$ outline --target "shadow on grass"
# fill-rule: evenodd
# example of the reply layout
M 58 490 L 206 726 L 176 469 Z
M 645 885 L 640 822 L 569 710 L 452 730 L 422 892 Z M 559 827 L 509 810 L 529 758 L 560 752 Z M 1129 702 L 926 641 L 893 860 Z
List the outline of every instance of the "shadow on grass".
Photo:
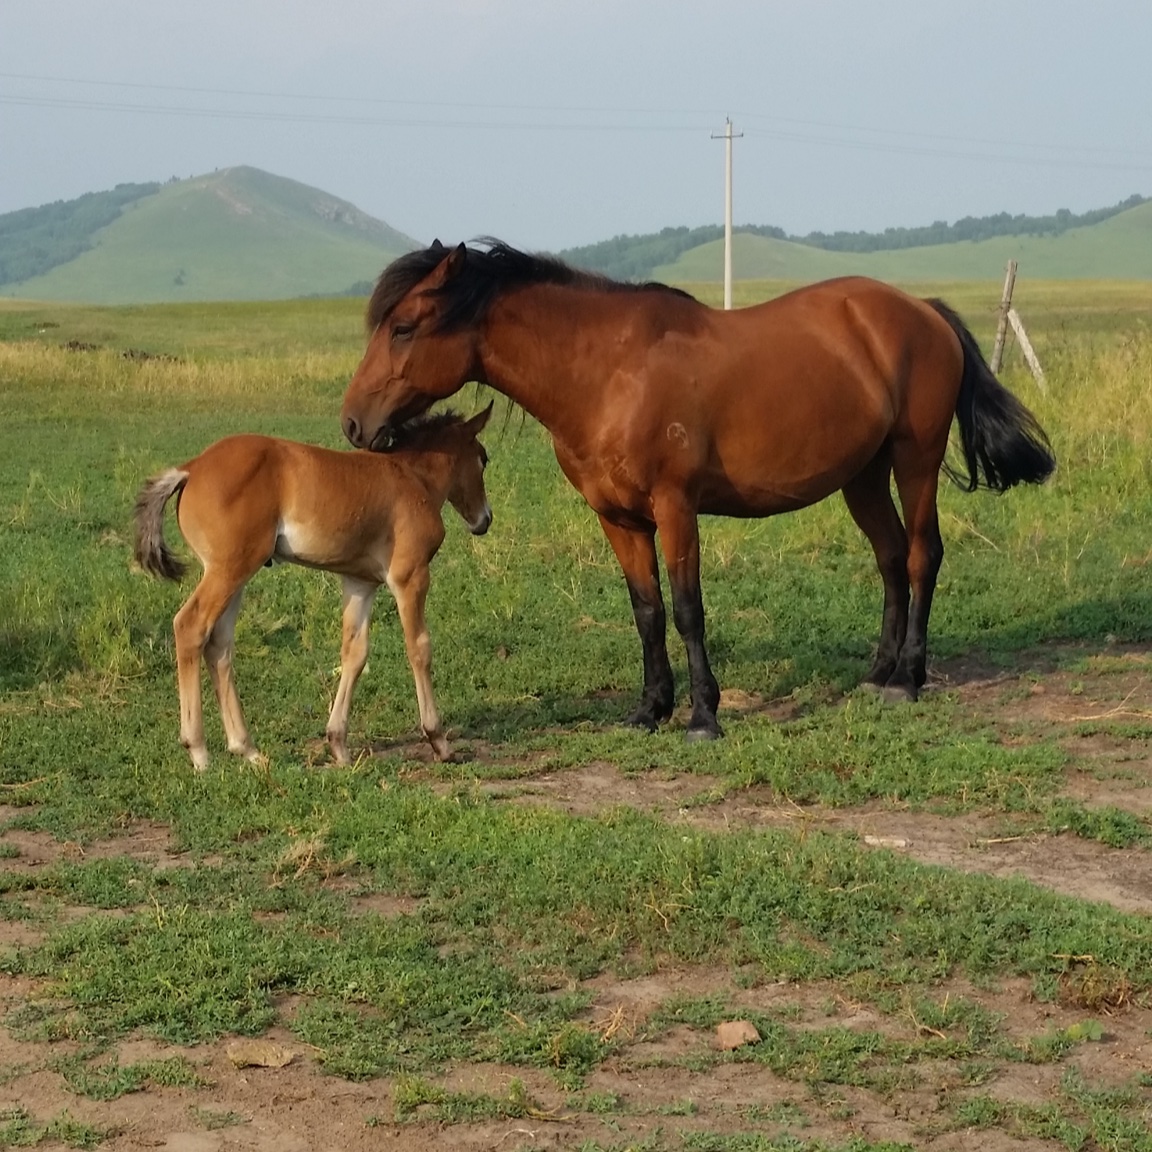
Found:
M 1115 600 L 1089 600 L 1060 608 L 1041 618 L 1030 618 L 1005 628 L 987 630 L 976 645 L 967 637 L 943 633 L 930 645 L 928 696 L 933 692 L 1002 677 L 1043 677 L 1072 667 L 1089 657 L 1115 652 L 1117 644 L 1152 644 L 1152 593 Z M 752 637 L 734 644 L 715 643 L 709 647 L 721 689 L 749 695 L 738 705 L 722 705 L 722 714 L 730 720 L 749 714 L 768 714 L 784 723 L 801 717 L 818 704 L 840 702 L 856 690 L 871 663 L 871 648 L 862 652 L 860 638 L 847 636 L 844 648 L 836 649 L 806 641 L 790 651 L 778 642 L 762 642 Z M 449 718 L 462 739 L 513 740 L 549 732 L 621 730 L 624 719 L 638 703 L 640 692 L 640 649 L 637 641 L 634 668 L 620 671 L 636 675 L 636 689 L 567 696 L 541 696 L 496 707 L 478 703 Z M 668 642 L 676 678 L 678 714 L 686 705 L 688 688 L 680 639 L 670 630 Z M 749 669 L 772 667 L 777 673 L 758 682 L 748 675 Z M 675 716 L 670 724 L 673 729 L 683 723 Z
M 83 664 L 74 635 L 65 628 L 47 629 L 0 630 L 0 695 L 30 690 L 48 681 L 58 680 L 69 672 L 80 669 Z

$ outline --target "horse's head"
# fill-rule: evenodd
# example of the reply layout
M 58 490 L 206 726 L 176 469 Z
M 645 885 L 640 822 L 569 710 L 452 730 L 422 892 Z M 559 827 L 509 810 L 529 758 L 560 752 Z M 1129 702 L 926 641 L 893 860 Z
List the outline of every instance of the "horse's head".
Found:
M 464 244 L 450 250 L 436 241 L 431 247 L 399 257 L 381 276 L 368 307 L 370 335 L 367 349 L 347 389 L 342 406 L 342 426 L 348 440 L 356 447 L 385 448 L 394 430 L 405 421 L 424 412 L 437 400 L 451 395 L 476 374 L 476 329 L 462 320 L 452 291 L 469 255 Z
M 447 499 L 464 520 L 473 535 L 484 535 L 490 526 L 493 516 L 484 485 L 484 474 L 488 461 L 487 452 L 477 438 L 488 421 L 494 404 L 490 403 L 487 407 L 462 424 L 460 431 L 460 447 L 457 452 Z

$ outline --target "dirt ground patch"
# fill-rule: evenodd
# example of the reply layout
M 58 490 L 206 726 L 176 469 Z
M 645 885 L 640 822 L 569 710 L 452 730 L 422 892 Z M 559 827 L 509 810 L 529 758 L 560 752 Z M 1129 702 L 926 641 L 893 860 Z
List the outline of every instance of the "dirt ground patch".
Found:
M 0 1118 L 21 1109 L 41 1121 L 63 1114 L 110 1132 L 105 1148 L 211 1152 L 221 1150 L 404 1149 L 413 1152 L 651 1146 L 679 1147 L 679 1134 L 760 1132 L 834 1144 L 857 1140 L 902 1142 L 936 1151 L 1025 1152 L 1055 1147 L 1050 1139 L 1011 1137 L 996 1129 L 957 1129 L 947 1105 L 977 1092 L 1014 1104 L 1040 1106 L 1053 1099 L 1071 1068 L 1092 1083 L 1119 1083 L 1152 1071 L 1152 1008 L 1139 1002 L 1101 1016 L 1102 1034 L 1053 1063 L 999 1061 L 979 1078 L 961 1060 L 920 1061 L 887 1090 L 820 1084 L 778 1075 L 744 1051 L 718 1056 L 710 1030 L 686 1025 L 650 1032 L 648 1022 L 661 1007 L 680 998 L 721 996 L 737 1011 L 772 1015 L 795 1029 L 842 1027 L 910 1041 L 926 1034 L 915 1010 L 884 1014 L 829 985 L 744 984 L 727 969 L 665 969 L 629 980 L 605 974 L 583 986 L 592 998 L 584 1025 L 616 1039 L 617 1049 L 574 1095 L 544 1070 L 490 1064 L 450 1067 L 428 1081 L 447 1092 L 529 1100 L 524 1116 L 447 1125 L 429 1118 L 427 1107 L 397 1120 L 396 1082 L 384 1077 L 357 1084 L 325 1073 L 319 1055 L 281 1026 L 266 1034 L 295 1054 L 285 1068 L 237 1068 L 227 1055 L 231 1038 L 183 1049 L 135 1035 L 98 1058 L 128 1064 L 182 1057 L 204 1081 L 201 1087 L 150 1087 L 107 1103 L 71 1092 L 55 1063 L 76 1051 L 75 1044 L 24 1041 L 0 1026 Z M 610 764 L 593 762 L 562 771 L 545 770 L 481 784 L 506 803 L 548 805 L 579 815 L 628 805 L 668 821 L 715 832 L 768 826 L 856 835 L 865 845 L 950 869 L 1022 878 L 1065 895 L 1152 916 L 1152 853 L 1140 848 L 1116 849 L 1068 834 L 1005 836 L 1003 816 L 975 812 L 953 817 L 874 804 L 855 809 L 798 807 L 759 787 L 726 794 L 707 776 L 666 773 L 624 774 Z M 963 661 L 937 669 L 934 684 L 956 693 L 965 708 L 995 715 L 1009 735 L 1039 731 L 1057 737 L 1072 759 L 1063 792 L 1087 807 L 1115 807 L 1143 818 L 1152 813 L 1152 759 L 1146 738 L 1114 725 L 1152 719 L 1152 655 L 1132 648 L 1086 655 L 1075 672 L 1047 666 L 1018 674 Z M 162 825 L 137 822 L 106 841 L 79 845 L 12 828 L 0 838 L 11 854 L 0 866 L 17 876 L 62 862 L 125 855 L 158 869 L 189 866 Z M 998 1017 L 1013 1044 L 1064 1032 L 1085 1020 L 1085 1010 L 1036 1001 L 1024 980 L 977 988 L 960 982 L 932 989 L 933 998 L 963 997 Z M 347 893 L 353 909 L 386 917 L 410 914 L 419 902 L 357 890 L 354 878 L 335 876 L 324 883 Z M 35 922 L 0 919 L 0 951 L 34 945 L 43 935 Z M 9 1013 L 38 993 L 28 980 L 0 975 L 0 1012 Z M 786 719 L 790 705 L 745 695 L 725 702 L 732 711 L 765 710 Z M 18 815 L 19 809 L 0 806 L 0 824 Z M 294 1006 L 284 1003 L 280 1019 L 289 1021 Z
M 396 1122 L 394 1086 L 386 1077 L 359 1084 L 325 1074 L 314 1053 L 281 1028 L 266 1035 L 295 1054 L 284 1068 L 236 1068 L 228 1056 L 231 1039 L 185 1049 L 137 1037 L 118 1044 L 115 1055 L 122 1065 L 182 1057 L 205 1082 L 205 1087 L 151 1088 L 105 1103 L 76 1097 L 52 1068 L 53 1060 L 74 1050 L 72 1045 L 23 1043 L 0 1031 L 0 1115 L 18 1105 L 41 1117 L 63 1114 L 114 1133 L 103 1146 L 112 1149 L 168 1148 L 174 1152 L 214 1152 L 218 1150 L 411 1149 L 417 1152 L 434 1149 L 575 1148 L 592 1140 L 608 1148 L 651 1140 L 661 1133 L 773 1131 L 837 1145 L 861 1138 L 942 1150 L 1050 1148 L 1050 1143 L 1013 1141 L 996 1132 L 960 1132 L 943 1123 L 942 1100 L 964 1091 L 965 1070 L 953 1061 L 928 1061 L 915 1068 L 899 1091 L 880 1093 L 850 1086 L 819 1090 L 737 1057 L 716 1063 L 712 1032 L 684 1026 L 649 1039 L 644 1032 L 647 1016 L 677 995 L 726 994 L 738 1010 L 777 1013 L 794 1028 L 839 1026 L 913 1039 L 921 1028 L 913 1012 L 887 1017 L 845 999 L 835 986 L 774 984 L 742 990 L 725 970 L 671 970 L 635 980 L 598 979 L 588 984 L 595 997 L 590 1020 L 622 1019 L 628 1042 L 588 1078 L 582 1098 L 611 1100 L 611 1112 L 601 1116 L 570 1107 L 570 1097 L 547 1072 L 489 1064 L 454 1067 L 431 1079 L 442 1090 L 508 1099 L 517 1084 L 533 1108 L 527 1117 L 449 1125 L 414 1118 Z M 1038 1105 L 1051 1098 L 1071 1065 L 1093 1083 L 1152 1068 L 1151 1011 L 1134 1008 L 1108 1020 L 1102 1042 L 1085 1045 L 1061 1064 L 1003 1064 L 980 1090 L 1007 1101 Z M 1084 1014 L 1033 1000 L 1024 982 L 1013 981 L 991 991 L 958 984 L 935 990 L 935 997 L 966 996 L 1004 1017 L 1009 1035 L 1024 1044 L 1028 1038 L 1075 1024 Z M 0 995 L 9 1005 L 29 990 L 0 980 Z

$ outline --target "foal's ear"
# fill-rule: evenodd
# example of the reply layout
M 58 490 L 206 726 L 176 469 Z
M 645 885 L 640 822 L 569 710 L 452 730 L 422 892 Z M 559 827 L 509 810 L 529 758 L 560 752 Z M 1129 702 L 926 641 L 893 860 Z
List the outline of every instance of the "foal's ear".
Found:
M 486 425 L 492 412 L 494 404 L 494 399 L 486 408 L 482 410 L 467 421 L 466 426 L 470 433 L 474 436 L 478 436 Z

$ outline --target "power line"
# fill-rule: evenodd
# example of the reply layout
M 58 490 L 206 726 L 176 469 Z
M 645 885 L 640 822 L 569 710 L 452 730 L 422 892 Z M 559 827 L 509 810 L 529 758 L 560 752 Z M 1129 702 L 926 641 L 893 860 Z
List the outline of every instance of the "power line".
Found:
M 595 131 L 695 133 L 701 129 L 699 125 L 677 124 L 611 124 L 552 121 L 530 121 L 361 116 L 268 110 L 224 108 L 202 108 L 46 97 L 15 96 L 0 94 L 0 104 L 83 111 L 112 112 L 229 120 L 249 120 L 292 123 L 340 124 L 410 128 L 474 128 L 528 130 Z
M 0 72 L 0 79 L 200 95 L 406 108 L 529 113 L 540 119 L 502 119 L 467 117 L 356 115 L 299 110 L 157 104 L 12 93 L 0 94 L 0 104 L 61 110 L 210 119 L 399 128 L 559 131 L 696 133 L 702 124 L 662 119 L 633 123 L 549 119 L 552 115 L 567 117 L 711 117 L 711 112 L 697 109 L 654 109 L 426 101 L 155 84 Z M 746 128 L 747 135 L 809 146 L 1024 166 L 1143 172 L 1152 170 L 1152 155 L 1119 149 L 1025 141 L 994 140 L 790 118 L 745 111 L 742 118 L 765 125 L 789 125 L 820 130 L 818 134 L 771 126 Z M 931 147 L 902 140 L 974 145 L 978 149 L 1003 149 L 999 151 Z M 889 140 L 852 139 L 843 132 L 894 138 Z M 1107 155 L 1129 159 L 1104 160 Z
M 556 112 L 568 114 L 596 114 L 609 115 L 632 114 L 654 114 L 714 116 L 716 110 L 653 108 L 625 108 L 605 106 L 536 105 L 497 103 L 425 100 L 333 95 L 320 93 L 293 93 L 278 91 L 184 86 L 109 80 L 72 78 L 32 74 L 0 72 L 0 79 L 29 80 L 53 83 L 220 96 L 235 96 L 284 100 L 306 100 L 326 102 L 385 105 L 407 107 L 459 108 L 509 111 Z
M 717 109 L 558 105 L 421 100 L 197 86 L 188 86 L 0 71 L 0 79 L 186 94 L 412 108 L 456 109 L 570 115 L 699 117 L 708 120 L 720 114 Z M 736 114 L 747 122 L 892 137 L 1013 150 L 1054 150 L 1095 155 L 1142 156 L 1129 149 L 1060 142 L 996 139 L 789 117 L 741 109 Z M 807 143 L 830 143 L 837 146 L 907 150 L 909 154 L 942 154 L 938 150 L 916 150 L 914 146 L 825 138 L 774 127 L 750 128 L 747 133 Z M 148 111 L 150 106 L 113 104 L 86 100 L 78 105 L 119 110 Z M 698 131 L 701 125 L 656 125 L 657 130 Z M 6 97 L 7 101 L 49 102 L 55 98 L 32 96 Z M 225 116 L 239 116 L 242 110 L 224 109 L 207 113 Z M 447 121 L 445 126 L 454 127 L 467 122 L 489 127 L 489 122 Z M 585 124 L 555 124 L 563 130 L 583 129 Z M 425 127 L 434 121 L 413 121 L 414 126 Z M 965 152 L 954 154 L 965 159 L 976 154 Z M 637 130 L 637 126 L 625 126 L 623 130 Z M 652 125 L 641 125 L 638 130 L 646 130 Z M 163 111 L 180 111 L 163 106 Z

